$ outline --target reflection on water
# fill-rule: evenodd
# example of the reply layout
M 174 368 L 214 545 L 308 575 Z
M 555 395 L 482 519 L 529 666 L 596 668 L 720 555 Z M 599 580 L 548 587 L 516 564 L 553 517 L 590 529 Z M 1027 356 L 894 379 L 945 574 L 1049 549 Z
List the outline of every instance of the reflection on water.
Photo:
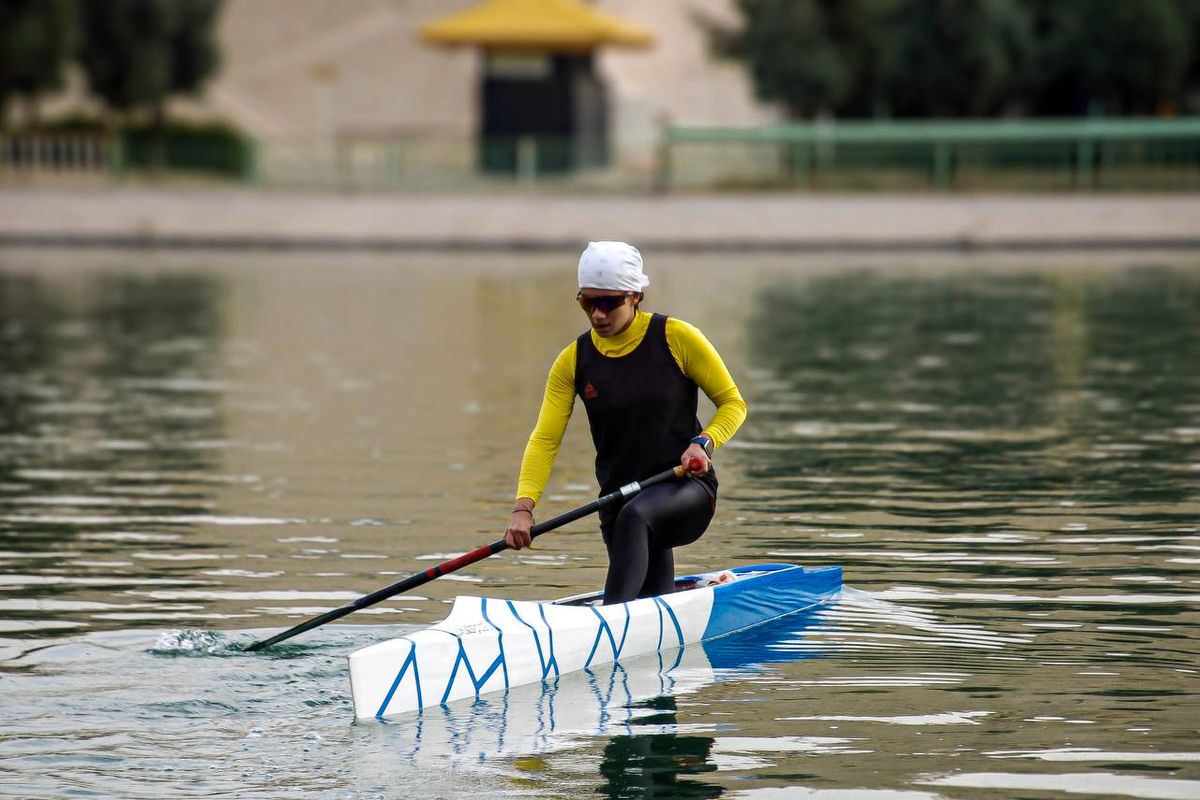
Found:
M 769 380 L 756 419 L 768 441 L 785 446 L 765 450 L 756 460 L 753 477 L 786 481 L 828 475 L 836 479 L 822 489 L 823 510 L 845 510 L 840 483 L 853 480 L 857 500 L 865 489 L 905 500 L 895 508 L 927 519 L 931 511 L 919 501 L 972 503 L 972 520 L 982 525 L 1039 500 L 1135 505 L 1123 512 L 1187 520 L 1186 510 L 1168 507 L 1194 499 L 1194 483 L 1179 479 L 1195 452 L 1200 340 L 1196 329 L 1200 295 L 1195 276 L 1147 269 L 1084 283 L 1050 274 L 928 280 L 892 278 L 856 273 L 793 286 L 771 286 L 756 299 L 750 361 Z
M 680 735 L 669 730 L 677 725 L 676 702 L 672 696 L 663 696 L 647 702 L 641 706 L 653 713 L 639 723 L 667 730 L 653 735 L 630 735 L 613 737 L 604 748 L 599 770 L 605 781 L 596 790 L 601 796 L 613 799 L 655 797 L 694 798 L 713 798 L 721 796 L 723 790 L 718 786 L 689 779 L 685 776 L 714 772 L 718 769 L 712 762 L 712 751 L 715 740 L 709 736 Z
M 221 318 L 222 286 L 212 275 L 176 275 L 139 278 L 123 274 L 84 277 L 57 285 L 28 274 L 0 276 L 0 545 L 5 550 L 1 631 L 56 633 L 90 624 L 58 617 L 85 610 L 98 620 L 132 621 L 145 615 L 145 604 L 113 602 L 115 591 L 147 585 L 198 584 L 189 563 L 185 569 L 171 569 L 171 562 L 200 557 L 186 533 L 197 520 L 213 519 L 213 490 L 222 480 L 214 446 L 224 438 L 219 357 L 224 337 Z M 136 549 L 113 548 L 115 542 L 137 543 Z M 154 565 L 147 570 L 134 567 L 139 560 Z
M 681 572 L 772 561 L 844 565 L 847 593 L 796 630 L 770 630 L 687 649 L 676 662 L 620 666 L 409 721 L 351 725 L 344 654 L 375 639 L 443 618 L 458 592 L 547 600 L 603 584 L 604 551 L 586 520 L 540 539 L 537 550 L 503 554 L 257 657 L 236 648 L 498 536 L 550 360 L 581 328 L 569 259 L 543 255 L 346 258 L 17 253 L 0 254 L 0 637 L 6 722 L 0 736 L 0 796 L 49 797 L 75 791 L 115 796 L 393 797 L 403 785 L 408 796 L 833 797 L 842 790 L 921 797 L 1093 794 L 1146 797 L 1196 796 L 1200 579 L 1200 273 L 1193 265 L 977 264 L 843 266 L 773 258 L 653 258 L 651 308 L 694 321 L 720 348 L 751 404 L 748 424 L 721 458 L 724 491 L 714 528 L 677 558 Z M 594 491 L 586 426 L 575 415 L 544 505 L 550 514 L 584 502 Z
M 440 707 L 387 719 L 390 749 L 410 759 L 447 759 L 459 763 L 476 763 L 483 757 L 511 756 L 515 758 L 530 753 L 545 754 L 572 746 L 580 736 L 633 736 L 641 726 L 652 724 L 645 709 L 663 698 L 692 693 L 718 679 L 702 648 L 692 647 L 666 653 L 642 656 L 621 664 L 610 664 L 565 674 L 536 685 L 519 687 L 498 695 L 487 695 L 474 702 Z

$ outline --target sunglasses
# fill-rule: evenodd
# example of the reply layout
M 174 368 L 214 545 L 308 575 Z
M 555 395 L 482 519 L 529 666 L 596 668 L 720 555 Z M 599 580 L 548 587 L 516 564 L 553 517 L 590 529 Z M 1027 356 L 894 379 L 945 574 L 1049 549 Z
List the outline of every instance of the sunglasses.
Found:
M 577 296 L 577 300 L 580 306 L 589 314 L 593 313 L 597 309 L 607 314 L 611 312 L 625 303 L 626 298 L 630 296 L 630 292 L 620 295 L 608 295 L 588 297 L 581 294 Z

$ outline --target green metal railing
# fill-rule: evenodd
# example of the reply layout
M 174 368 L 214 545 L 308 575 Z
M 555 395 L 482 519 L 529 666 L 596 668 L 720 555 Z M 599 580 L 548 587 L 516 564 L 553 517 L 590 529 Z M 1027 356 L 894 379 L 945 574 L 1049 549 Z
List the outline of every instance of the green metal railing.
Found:
M 669 127 L 664 130 L 657 183 L 661 189 L 696 187 L 720 188 L 789 187 L 812 188 L 1063 188 L 1092 189 L 1121 188 L 1200 188 L 1200 118 L 1183 118 L 1164 120 L 1117 120 L 850 122 L 746 128 L 720 127 Z
M 1163 120 L 1087 120 L 916 122 L 854 122 L 756 127 L 666 127 L 661 135 L 656 169 L 626 166 L 600 142 L 534 137 L 477 141 L 467 137 L 415 136 L 357 140 L 255 141 L 235 135 L 177 133 L 160 143 L 148 135 L 57 134 L 0 138 L 0 180 L 54 179 L 192 176 L 207 180 L 233 180 L 270 185 L 404 190 L 532 187 L 630 192 L 712 189 L 1015 190 L 1200 189 L 1200 117 Z

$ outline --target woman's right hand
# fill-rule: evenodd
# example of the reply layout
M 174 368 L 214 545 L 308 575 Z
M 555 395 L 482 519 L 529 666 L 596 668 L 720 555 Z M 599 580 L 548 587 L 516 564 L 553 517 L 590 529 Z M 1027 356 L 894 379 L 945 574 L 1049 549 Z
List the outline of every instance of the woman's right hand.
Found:
M 531 530 L 534 523 L 532 512 L 534 502 L 527 498 L 521 498 L 513 509 L 505 535 L 506 544 L 511 548 L 517 550 L 530 546 L 532 542 L 532 535 Z

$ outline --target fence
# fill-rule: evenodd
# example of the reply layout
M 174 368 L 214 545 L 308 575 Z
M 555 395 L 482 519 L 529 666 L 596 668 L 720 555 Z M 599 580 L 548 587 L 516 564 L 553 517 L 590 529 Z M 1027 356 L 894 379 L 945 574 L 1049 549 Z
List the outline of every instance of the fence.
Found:
M 687 188 L 861 188 L 906 189 L 929 187 L 941 189 L 1117 189 L 1200 188 L 1200 118 L 1163 120 L 1102 120 L 918 122 L 851 122 L 747 128 L 699 127 L 669 127 L 664 131 L 657 184 L 664 190 Z
M 237 137 L 182 136 L 174 132 L 160 140 L 147 131 L 137 130 L 113 135 L 100 132 L 23 135 L 0 138 L 0 178 L 24 180 L 87 178 L 104 179 L 123 176 L 131 171 L 154 171 L 158 173 L 205 175 L 220 178 L 253 179 L 256 161 L 255 146 L 251 140 Z
M 265 184 L 278 185 L 372 189 L 480 189 L 490 187 L 581 185 L 596 181 L 599 175 L 614 177 L 622 188 L 634 188 L 618 171 L 594 167 L 605 155 L 595 144 L 556 137 L 494 137 L 481 144 L 468 138 L 434 136 L 400 135 L 392 137 L 344 138 L 326 141 L 276 139 L 259 143 L 258 179 Z M 643 191 L 650 184 L 644 175 L 641 179 Z
M 0 138 L 0 177 L 84 176 L 105 177 L 120 169 L 119 149 L 107 135 L 87 133 L 40 136 L 24 136 Z
M 666 127 L 662 133 L 656 173 L 590 166 L 604 159 L 584 143 L 532 138 L 478 142 L 433 136 L 413 136 L 324 142 L 271 140 L 257 142 L 231 137 L 178 136 L 159 146 L 143 135 L 68 134 L 0 139 L 0 178 L 85 177 L 102 180 L 140 170 L 153 170 L 156 176 L 186 174 L 280 186 L 419 190 L 527 186 L 631 192 L 743 189 L 1009 189 L 1013 190 L 1200 189 L 1200 117 L 1169 120 L 1068 121 L 860 122 L 744 128 L 708 127 Z M 479 164 L 502 164 L 504 170 L 484 173 Z
M 594 144 L 552 137 L 494 138 L 481 145 L 471 140 L 433 136 L 403 136 L 368 138 L 254 140 L 172 134 L 158 142 L 149 131 L 142 130 L 113 135 L 100 133 L 24 135 L 0 139 L 0 179 L 34 180 L 82 178 L 117 179 L 136 173 L 160 178 L 187 175 L 289 187 L 352 189 L 471 189 L 520 186 L 576 186 L 614 177 L 620 188 L 647 190 L 650 180 L 643 174 L 638 188 L 623 180 L 618 171 L 593 168 L 600 159 Z

